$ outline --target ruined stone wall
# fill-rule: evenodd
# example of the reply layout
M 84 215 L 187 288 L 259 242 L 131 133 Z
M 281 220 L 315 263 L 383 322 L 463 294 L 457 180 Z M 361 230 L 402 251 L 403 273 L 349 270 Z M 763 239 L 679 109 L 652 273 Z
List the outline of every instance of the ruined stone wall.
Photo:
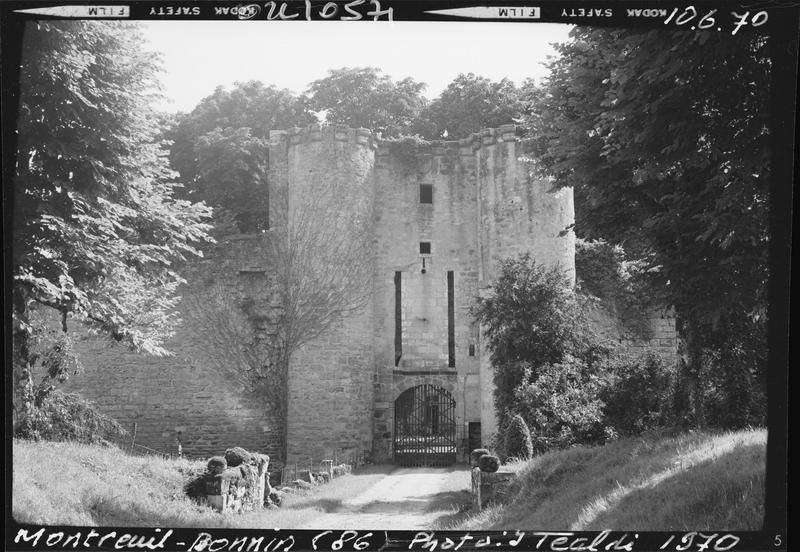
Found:
M 630 315 L 624 322 L 621 315 L 614 312 L 614 309 L 602 302 L 594 301 L 591 306 L 584 308 L 588 315 L 599 335 L 615 344 L 623 355 L 634 358 L 648 352 L 653 352 L 660 356 L 666 363 L 672 365 L 676 364 L 679 358 L 679 337 L 676 327 L 674 313 L 668 309 L 654 309 L 642 312 L 637 312 L 635 322 Z
M 237 445 L 274 456 L 280 424 L 266 410 L 258 398 L 245 391 L 238 382 L 202 353 L 197 344 L 203 333 L 185 310 L 190 298 L 202 297 L 213 286 L 219 285 L 229 290 L 234 298 L 260 294 L 259 286 L 266 285 L 257 265 L 264 266 L 259 254 L 262 250 L 259 236 L 238 236 L 224 240 L 209 251 L 207 257 L 184 268 L 188 283 L 178 290 L 186 298 L 178 307 L 183 319 L 175 335 L 165 343 L 174 356 L 158 357 L 136 353 L 107 339 L 84 332 L 76 322 L 70 327 L 85 371 L 69 379 L 65 390 L 79 393 L 96 404 L 102 412 L 115 418 L 130 432 L 124 443 L 129 444 L 136 424 L 135 443 L 173 455 L 180 439 L 184 453 L 190 456 L 206 456 Z

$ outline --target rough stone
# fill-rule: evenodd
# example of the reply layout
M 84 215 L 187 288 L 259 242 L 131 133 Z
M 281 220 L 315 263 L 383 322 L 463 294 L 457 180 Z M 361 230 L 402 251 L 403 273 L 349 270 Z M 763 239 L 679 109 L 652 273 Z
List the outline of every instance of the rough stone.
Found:
M 479 469 L 483 472 L 489 473 L 496 472 L 499 468 L 500 462 L 498 457 L 490 454 L 482 455 L 478 460 L 478 465 Z
M 207 469 L 209 474 L 214 475 L 218 475 L 224 472 L 228 468 L 227 462 L 225 458 L 220 456 L 216 456 L 209 459 L 207 465 Z
M 267 503 L 278 507 L 282 505 L 284 498 L 285 500 L 286 493 L 276 489 L 273 489 L 267 496 Z
M 471 474 L 471 485 L 474 507 L 479 511 L 490 502 L 501 500 L 505 497 L 509 486 L 516 477 L 517 473 L 509 471 L 499 471 L 492 473 L 488 473 L 478 468 L 473 468 Z
M 482 456 L 490 454 L 488 449 L 479 448 L 474 450 L 470 454 L 470 463 L 471 467 L 478 467 L 479 460 Z
M 226 450 L 225 455 L 225 459 L 229 467 L 235 467 L 240 465 L 249 463 L 251 460 L 251 456 L 248 451 L 240 447 L 234 447 Z
M 299 489 L 303 489 L 305 490 L 313 488 L 312 484 L 306 481 L 298 479 L 298 480 L 293 481 L 292 484 L 295 488 Z

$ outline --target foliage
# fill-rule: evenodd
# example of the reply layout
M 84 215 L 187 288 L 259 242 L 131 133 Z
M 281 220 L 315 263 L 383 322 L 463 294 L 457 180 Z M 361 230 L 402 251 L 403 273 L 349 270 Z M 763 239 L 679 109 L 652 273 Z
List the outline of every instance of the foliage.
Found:
M 389 138 L 384 141 L 389 145 L 392 156 L 400 162 L 402 166 L 418 170 L 422 160 L 422 155 L 430 146 L 430 141 L 424 139 L 417 135 L 411 136 L 404 136 L 397 138 Z
M 307 108 L 303 100 L 287 90 L 265 85 L 257 80 L 242 83 L 237 82 L 230 91 L 221 86 L 203 100 L 188 114 L 180 114 L 164 135 L 173 142 L 170 151 L 171 167 L 178 171 L 186 185 L 184 196 L 196 201 L 202 200 L 215 208 L 214 221 L 219 224 L 224 216 L 220 210 L 230 213 L 239 232 L 251 232 L 265 229 L 266 220 L 263 214 L 266 203 L 266 150 L 270 130 L 281 130 L 297 126 L 303 126 L 316 122 L 316 118 Z
M 250 128 L 227 128 L 223 130 L 217 128 L 199 137 L 194 146 L 197 176 L 190 184 L 193 197 L 199 198 L 216 207 L 218 212 L 214 221 L 223 222 L 224 214 L 218 211 L 227 211 L 231 215 L 238 230 L 243 232 L 266 228 L 267 221 L 268 197 L 266 179 L 267 168 L 265 152 L 268 148 L 267 141 L 250 135 Z
M 115 420 L 100 413 L 93 405 L 76 394 L 66 393 L 57 388 L 42 397 L 40 403 L 30 416 L 25 417 L 15 432 L 16 436 L 27 439 L 55 441 L 73 441 L 87 443 L 106 443 L 126 434 L 126 430 Z
M 619 245 L 614 245 L 604 240 L 588 240 L 577 238 L 576 243 L 575 259 L 576 277 L 576 288 L 592 303 L 598 302 L 630 332 L 643 338 L 649 338 L 648 315 L 660 306 L 660 290 L 649 288 L 642 273 L 644 261 L 629 259 L 624 249 Z
M 681 410 L 675 410 L 674 395 L 676 391 L 676 370 L 656 354 L 649 352 L 637 358 L 619 358 L 607 363 L 605 367 L 609 377 L 608 385 L 599 393 L 605 405 L 604 412 L 604 423 L 618 435 L 634 435 L 657 428 L 675 424 L 679 426 L 682 422 L 679 418 Z
M 36 329 L 29 318 L 33 304 L 53 308 L 60 314 L 63 332 L 69 316 L 140 351 L 166 355 L 163 343 L 177 320 L 173 311 L 176 288 L 181 281 L 174 264 L 199 253 L 197 246 L 207 239 L 207 207 L 174 198 L 176 185 L 157 137 L 157 119 L 149 106 L 157 87 L 157 57 L 147 51 L 138 24 L 121 22 L 40 21 L 27 24 L 21 63 L 17 161 L 14 181 L 13 316 L 15 389 L 23 391 L 14 405 L 18 420 L 31 413 L 33 392 L 31 345 Z
M 504 430 L 510 410 L 515 411 L 515 390 L 521 383 L 537 379 L 539 368 L 560 364 L 568 355 L 582 360 L 590 367 L 608 353 L 607 347 L 596 338 L 583 320 L 568 280 L 560 267 L 544 268 L 527 254 L 500 260 L 492 296 L 478 298 L 472 313 L 481 325 L 491 353 L 491 361 L 494 368 L 494 395 L 500 430 Z
M 521 416 L 517 414 L 511 418 L 505 432 L 505 454 L 510 458 L 527 459 L 533 456 L 533 448 L 530 431 L 525 421 Z
M 555 177 L 558 186 L 573 186 L 576 198 L 576 232 L 583 237 L 608 239 L 643 261 L 641 276 L 654 289 L 662 289 L 665 303 L 674 306 L 685 342 L 691 414 L 696 424 L 706 423 L 701 396 L 701 365 L 706 351 L 722 351 L 760 345 L 749 341 L 738 321 L 751 328 L 765 324 L 768 253 L 768 187 L 770 171 L 770 41 L 757 32 L 733 41 L 718 33 L 579 27 L 572 31 L 573 41 L 558 46 L 560 57 L 551 63 L 551 75 L 541 90 L 533 93 L 532 112 L 526 122 L 543 171 Z M 747 380 L 729 387 L 733 401 L 746 400 Z M 751 359 L 762 358 L 762 353 L 753 350 L 744 355 Z M 741 365 L 730 377 L 744 376 L 746 370 Z M 754 369 L 763 374 L 763 363 Z
M 494 82 L 487 78 L 470 73 L 466 74 L 461 73 L 443 91 L 439 96 L 423 109 L 414 128 L 420 134 L 430 139 L 439 139 L 446 138 L 450 140 L 464 138 L 485 128 L 493 128 L 519 120 L 523 114 L 525 105 L 520 96 L 520 92 L 509 78 Z
M 354 68 L 345 68 L 330 70 L 327 77 L 312 82 L 308 89 L 308 104 L 311 109 L 325 112 L 326 123 L 343 124 L 353 127 L 362 127 L 381 133 L 386 137 L 396 137 L 407 133 L 426 101 L 421 94 L 426 85 L 407 78 L 395 82 L 387 75 L 383 75 L 380 69 L 372 67 Z
M 560 362 L 539 367 L 533 377 L 528 370 L 522 384 L 516 387 L 514 394 L 514 407 L 530 424 L 533 450 L 539 453 L 555 448 L 562 448 L 570 445 L 602 442 L 605 437 L 603 418 L 604 403 L 600 397 L 606 383 L 602 375 L 598 375 L 585 361 L 568 355 Z M 510 456 L 512 452 L 505 451 Z

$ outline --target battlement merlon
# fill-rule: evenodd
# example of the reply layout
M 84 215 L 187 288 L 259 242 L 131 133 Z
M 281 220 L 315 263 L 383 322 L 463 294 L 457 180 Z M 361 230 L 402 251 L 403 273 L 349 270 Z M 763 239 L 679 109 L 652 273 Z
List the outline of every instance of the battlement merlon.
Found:
M 278 146 L 282 141 L 291 146 L 305 143 L 326 141 L 331 142 L 341 142 L 364 146 L 373 149 L 377 149 L 377 135 L 366 128 L 353 128 L 341 125 L 321 125 L 317 124 L 301 128 L 297 127 L 285 130 L 278 130 L 270 131 L 270 146 Z
M 391 156 L 391 146 L 397 141 L 381 138 L 380 134 L 365 128 L 353 128 L 342 125 L 324 125 L 318 124 L 304 127 L 269 131 L 270 146 L 276 146 L 283 142 L 289 145 L 321 141 L 335 141 L 363 145 L 377 150 L 376 156 Z M 434 140 L 421 143 L 417 149 L 419 155 L 443 156 L 456 154 L 469 155 L 485 146 L 519 141 L 517 125 L 507 124 L 496 128 L 487 128 L 458 140 Z
M 487 128 L 472 134 L 465 138 L 457 140 L 433 140 L 420 143 L 416 149 L 416 153 L 421 156 L 429 155 L 434 156 L 460 155 L 465 156 L 473 156 L 475 151 L 483 147 L 500 143 L 519 142 L 518 127 L 512 123 L 495 128 Z M 395 140 L 383 139 L 378 139 L 377 157 L 390 156 L 392 153 L 392 145 L 399 143 Z

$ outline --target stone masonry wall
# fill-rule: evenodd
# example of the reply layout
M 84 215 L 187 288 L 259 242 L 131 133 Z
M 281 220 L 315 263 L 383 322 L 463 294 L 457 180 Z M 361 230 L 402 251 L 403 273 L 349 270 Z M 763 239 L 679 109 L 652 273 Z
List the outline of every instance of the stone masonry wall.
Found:
M 477 328 L 473 324 L 469 310 L 478 292 L 475 158 L 472 140 L 433 142 L 413 157 L 399 155 L 391 143 L 382 143 L 377 150 L 375 177 L 376 196 L 375 223 L 376 232 L 375 331 L 374 347 L 376 354 L 374 385 L 376 400 L 374 411 L 374 453 L 376 460 L 390 460 L 394 427 L 394 402 L 403 391 L 417 385 L 432 384 L 445 389 L 456 401 L 456 422 L 458 435 L 464 432 L 468 421 L 479 421 Z M 400 272 L 401 298 L 401 357 L 395 362 L 395 275 Z M 448 326 L 448 271 L 453 273 L 454 340 L 454 366 L 450 365 Z M 432 201 L 426 204 L 421 201 L 421 186 L 432 186 Z M 430 243 L 430 253 L 421 253 L 420 242 Z
M 310 459 L 317 461 L 339 454 L 362 453 L 372 448 L 371 410 L 373 401 L 371 381 L 374 361 L 373 346 L 373 316 L 370 290 L 366 290 L 370 296 L 370 302 L 358 311 L 348 314 L 345 320 L 323 336 L 307 344 L 293 355 L 290 363 L 287 461 L 303 463 Z M 332 194 L 331 201 L 336 201 L 327 212 L 315 214 L 313 223 L 326 235 L 331 235 L 337 240 L 373 234 L 374 188 L 373 184 L 374 142 L 370 131 L 327 126 L 292 130 L 283 137 L 288 142 L 284 145 L 277 133 L 269 155 L 271 159 L 285 147 L 287 156 L 286 179 L 289 192 L 289 217 L 303 217 L 303 210 L 320 196 Z M 362 248 L 351 261 L 368 265 L 371 273 L 374 254 L 372 241 L 358 245 L 359 240 L 353 239 L 353 246 Z M 351 225 L 347 228 L 336 227 L 337 209 L 347 209 Z M 364 285 L 358 282 L 343 282 L 347 285 Z
M 189 316 L 185 316 L 175 335 L 166 343 L 174 357 L 156 357 L 136 353 L 107 339 L 88 334 L 72 324 L 76 347 L 85 369 L 67 382 L 66 390 L 79 393 L 96 404 L 102 412 L 115 418 L 131 433 L 124 442 L 129 443 L 136 423 L 135 443 L 167 453 L 176 453 L 179 437 L 185 454 L 192 456 L 206 456 L 236 445 L 272 455 L 278 452 L 274 447 L 280 427 L 256 397 L 251 396 L 204 355 L 196 345 L 196 341 L 202 334 Z M 207 258 L 184 268 L 188 283 L 178 291 L 185 296 L 204 293 L 210 286 L 220 284 L 230 289 L 237 296 L 244 294 L 256 295 L 259 280 L 263 277 L 254 266 L 259 264 L 259 238 L 255 236 L 239 236 L 224 240 L 210 251 Z M 186 307 L 186 300 L 178 308 Z
M 613 314 L 613 310 L 600 303 L 595 302 L 593 307 L 586 310 L 589 316 L 602 337 L 615 343 L 626 356 L 637 357 L 647 352 L 656 352 L 666 363 L 675 365 L 679 358 L 678 347 L 680 343 L 673 313 L 668 310 L 654 310 L 640 314 L 638 327 L 632 328 L 623 324 L 618 315 Z

